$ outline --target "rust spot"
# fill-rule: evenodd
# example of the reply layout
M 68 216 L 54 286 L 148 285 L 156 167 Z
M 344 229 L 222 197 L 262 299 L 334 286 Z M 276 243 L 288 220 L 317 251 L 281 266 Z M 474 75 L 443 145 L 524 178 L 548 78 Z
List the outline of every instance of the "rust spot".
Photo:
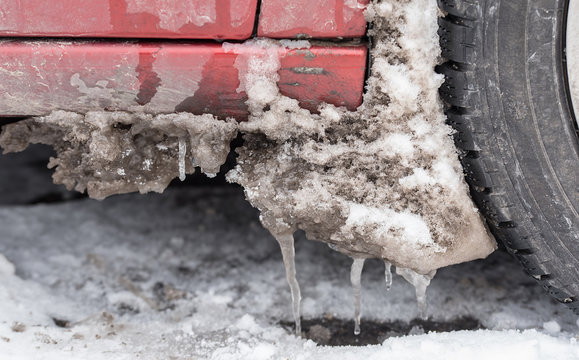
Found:
M 160 48 L 143 48 L 139 54 L 139 63 L 136 68 L 138 81 L 140 85 L 136 100 L 139 105 L 144 105 L 150 102 L 157 92 L 157 90 L 161 83 L 161 80 L 156 72 L 154 71 L 153 66 L 155 59 L 155 54 Z

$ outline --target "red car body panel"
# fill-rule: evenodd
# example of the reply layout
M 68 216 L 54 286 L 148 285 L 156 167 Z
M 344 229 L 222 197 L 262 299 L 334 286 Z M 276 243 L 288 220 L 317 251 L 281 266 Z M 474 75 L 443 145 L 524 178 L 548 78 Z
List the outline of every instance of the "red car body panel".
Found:
M 366 28 L 366 22 L 364 18 L 364 11 L 370 0 L 262 0 L 259 19 L 258 36 L 273 38 L 353 38 L 365 36 Z
M 151 113 L 166 113 L 185 111 L 198 114 L 211 113 L 223 118 L 228 116 L 242 120 L 247 117 L 246 94 L 238 91 L 239 83 L 238 71 L 234 65 L 238 55 L 224 50 L 220 44 L 212 43 L 143 43 L 88 41 L 63 42 L 45 41 L 26 42 L 20 41 L 6 41 L 0 45 L 0 114 L 7 116 L 43 115 L 57 109 L 79 112 L 99 110 L 141 111 Z M 309 49 L 280 50 L 281 65 L 279 87 L 283 94 L 298 99 L 303 107 L 315 111 L 319 103 L 326 102 L 354 110 L 361 103 L 364 83 L 367 49 L 364 45 L 354 46 L 314 46 Z M 255 52 L 263 51 L 257 46 Z
M 246 93 L 236 91 L 239 86 L 238 71 L 234 66 L 237 55 L 225 52 L 219 42 L 183 42 L 170 39 L 213 40 L 226 39 L 236 41 L 250 38 L 254 30 L 259 0 L 0 0 L 0 37 L 10 38 L 0 42 L 0 117 L 45 115 L 57 109 L 81 112 L 96 110 L 138 111 L 152 113 L 191 112 L 196 114 L 211 113 L 223 118 L 232 117 L 242 120 L 247 118 Z M 299 100 L 302 107 L 314 111 L 324 102 L 354 110 L 361 104 L 365 75 L 367 48 L 363 45 L 348 46 L 329 43 L 308 49 L 280 50 L 281 65 L 279 87 L 282 94 Z M 325 38 L 361 37 L 367 27 L 362 13 L 369 0 L 261 0 L 259 35 L 276 38 L 314 37 Z M 71 38 L 90 37 L 94 40 L 71 39 L 67 42 L 46 37 Z M 158 42 L 146 42 L 146 38 L 165 39 Z M 125 38 L 142 39 L 129 41 Z
M 183 1 L 169 0 L 0 0 L 0 36 L 52 37 L 106 37 L 129 38 L 167 38 L 244 40 L 251 37 L 255 21 L 258 0 L 189 0 Z

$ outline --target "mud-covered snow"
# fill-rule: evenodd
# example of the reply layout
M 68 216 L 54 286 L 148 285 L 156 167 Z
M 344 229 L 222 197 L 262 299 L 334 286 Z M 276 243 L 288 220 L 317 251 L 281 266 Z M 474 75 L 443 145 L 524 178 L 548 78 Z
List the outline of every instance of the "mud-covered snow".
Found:
M 83 114 L 61 111 L 56 111 L 47 116 L 30 118 L 4 127 L 0 139 L 0 146 L 7 152 L 23 151 L 31 144 L 44 144 L 52 146 L 56 152 L 56 156 L 50 159 L 49 168 L 56 168 L 53 177 L 55 183 L 65 185 L 69 190 L 86 191 L 93 198 L 102 199 L 114 194 L 133 192 L 162 192 L 176 176 L 184 180 L 187 173 L 193 173 L 196 165 L 209 176 L 216 176 L 229 153 L 231 140 L 237 135 L 237 126 L 233 120 L 222 121 L 209 114 L 195 115 L 185 113 L 157 115 L 116 112 L 90 112 Z
M 321 106 L 317 115 L 299 107 L 298 101 L 282 95 L 277 87 L 280 43 L 256 39 L 250 44 L 225 45 L 225 50 L 239 54 L 235 66 L 239 69 L 241 90 L 248 93 L 249 121 L 238 125 L 246 144 L 239 150 L 238 167 L 227 175 L 229 179 L 242 185 L 250 202 L 260 210 L 262 223 L 278 239 L 299 229 L 305 231 L 308 238 L 332 244 L 335 249 L 357 258 L 380 258 L 423 275 L 444 266 L 483 257 L 494 251 L 494 242 L 488 234 L 469 196 L 456 151 L 450 137 L 451 128 L 446 125 L 438 89 L 444 78 L 433 70 L 440 60 L 436 2 L 430 0 L 392 1 L 372 2 L 365 13 L 372 24 L 371 70 L 363 103 L 355 113 L 329 105 Z M 246 51 L 261 46 L 262 52 Z

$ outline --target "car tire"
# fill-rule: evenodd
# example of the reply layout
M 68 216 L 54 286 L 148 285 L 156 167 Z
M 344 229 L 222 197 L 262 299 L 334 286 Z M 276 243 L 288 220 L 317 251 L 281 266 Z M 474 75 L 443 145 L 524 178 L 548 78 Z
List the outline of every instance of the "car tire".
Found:
M 579 220 L 578 216 L 579 140 L 567 80 L 564 47 L 568 0 L 438 0 L 439 7 L 445 15 L 439 19 L 439 35 L 444 63 L 436 70 L 447 77 L 439 92 L 445 103 L 448 122 L 456 131 L 454 135 L 472 197 L 485 217 L 490 230 L 518 260 L 526 272 L 538 281 L 552 297 L 568 306 L 579 315 Z

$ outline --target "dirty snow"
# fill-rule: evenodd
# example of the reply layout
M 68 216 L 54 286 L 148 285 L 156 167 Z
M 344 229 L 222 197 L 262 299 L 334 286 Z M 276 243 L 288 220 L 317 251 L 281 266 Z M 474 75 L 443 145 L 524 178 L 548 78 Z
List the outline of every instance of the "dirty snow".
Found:
M 388 37 L 376 36 L 372 69 L 364 104 L 355 114 L 324 104 L 317 115 L 299 108 L 297 101 L 281 96 L 276 86 L 279 46 L 308 47 L 308 43 L 259 42 L 265 51 L 258 56 L 244 53 L 242 45 L 224 45 L 227 50 L 239 53 L 240 90 L 249 93 L 250 121 L 238 127 L 246 134 L 246 146 L 240 150 L 239 167 L 228 176 L 245 187 L 245 196 L 262 212 L 260 217 L 246 202 L 239 187 L 223 187 L 169 190 L 164 195 L 124 195 L 98 202 L 88 199 L 31 205 L 0 205 L 0 354 L 8 359 L 348 359 L 371 358 L 422 359 L 579 359 L 576 318 L 549 298 L 501 252 L 488 259 L 441 269 L 427 290 L 435 268 L 487 255 L 494 248 L 467 193 L 436 93 L 442 79 L 431 71 L 438 60 L 435 2 L 424 0 L 376 2 L 366 10 L 375 32 L 386 30 Z M 57 156 L 49 163 L 56 168 L 54 180 L 97 198 L 128 191 L 162 191 L 173 178 L 192 173 L 195 165 L 213 177 L 225 159 L 238 125 L 206 115 L 132 115 L 124 113 L 57 113 L 6 127 L 1 146 L 15 151 L 37 142 L 55 145 Z M 343 324 L 342 344 L 375 336 L 374 345 L 359 347 L 332 347 L 294 336 L 288 321 L 291 306 L 297 319 L 303 314 L 303 335 L 323 344 L 333 341 L 332 323 Z M 350 259 L 298 234 L 294 249 L 293 231 L 303 229 L 309 238 L 321 240 L 356 259 L 353 267 Z M 284 275 L 278 248 L 259 221 L 280 240 L 287 271 Z M 459 329 L 475 322 L 471 330 L 427 334 L 429 327 Z M 391 324 L 389 331 L 364 331 L 374 324 Z M 1 172 L 0 186 L 13 182 L 11 171 Z M 352 314 L 358 320 L 363 332 L 356 338 Z M 286 277 L 290 281 L 293 305 L 288 304 Z M 20 191 L 37 193 L 24 182 Z M 391 262 L 399 275 L 392 283 Z M 42 137 L 32 131 L 42 125 Z M 302 293 L 297 285 L 297 278 L 305 286 Z
M 238 167 L 228 174 L 228 179 L 244 186 L 248 200 L 261 212 L 262 223 L 278 239 L 299 229 L 305 231 L 308 238 L 330 243 L 338 250 L 354 257 L 382 259 L 424 275 L 444 266 L 487 256 L 495 246 L 469 196 L 455 148 L 450 137 L 452 129 L 446 125 L 438 90 L 444 76 L 433 72 L 440 59 L 436 3 L 430 0 L 392 1 L 370 3 L 366 13 L 373 26 L 369 34 L 373 36 L 372 61 L 364 102 L 356 112 L 323 104 L 316 115 L 299 106 L 297 101 L 282 95 L 277 88 L 280 46 L 278 42 L 260 39 L 244 44 L 224 44 L 225 50 L 238 54 L 235 66 L 239 69 L 240 90 L 248 93 L 249 121 L 238 124 L 246 143 L 239 150 Z M 261 46 L 262 52 L 252 51 Z
M 171 180 L 177 176 L 184 180 L 186 174 L 194 173 L 196 165 L 209 176 L 214 176 L 225 161 L 230 150 L 230 143 L 237 133 L 237 126 L 233 120 L 222 121 L 209 114 L 195 115 L 185 113 L 161 115 L 133 114 L 122 112 L 91 112 L 80 114 L 62 111 L 56 111 L 47 116 L 27 119 L 5 127 L 0 137 L 0 144 L 6 152 L 22 151 L 30 144 L 40 143 L 53 146 L 57 156 L 50 159 L 49 167 L 56 169 L 53 178 L 56 184 L 64 184 L 69 190 L 86 191 L 92 198 L 101 199 L 114 194 L 138 191 L 144 193 L 152 191 L 161 192 L 168 186 Z

